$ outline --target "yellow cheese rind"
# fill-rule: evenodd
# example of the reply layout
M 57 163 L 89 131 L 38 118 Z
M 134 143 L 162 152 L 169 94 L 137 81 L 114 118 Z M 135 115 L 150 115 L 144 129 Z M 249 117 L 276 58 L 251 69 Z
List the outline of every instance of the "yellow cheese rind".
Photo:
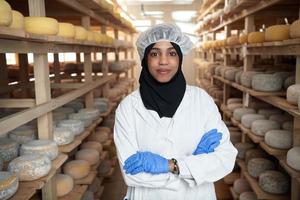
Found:
M 267 28 L 265 32 L 265 40 L 268 41 L 280 41 L 289 39 L 290 30 L 290 26 L 288 25 L 275 25 Z
M 248 43 L 263 43 L 265 40 L 265 33 L 263 32 L 252 32 L 248 34 Z
M 29 33 L 39 34 L 44 35 L 55 35 L 57 34 L 59 30 L 59 26 L 57 20 L 53 18 L 45 17 L 39 17 L 33 16 L 31 17 L 25 17 L 24 19 L 25 31 Z
M 88 33 L 86 29 L 84 27 L 80 26 L 75 26 L 75 39 L 80 40 L 85 40 L 87 39 L 87 35 Z
M 297 20 L 293 22 L 290 27 L 290 37 L 293 38 L 300 38 L 300 20 Z
M 9 27 L 12 28 L 19 29 L 23 29 L 24 27 L 24 16 L 19 12 L 15 10 L 12 10 L 12 21 Z
M 74 182 L 71 176 L 70 176 L 66 174 L 57 174 L 56 177 L 56 185 L 57 197 L 61 197 L 66 195 L 71 192 L 74 186 Z
M 59 30 L 57 34 L 59 36 L 69 38 L 74 38 L 75 34 L 75 28 L 73 24 L 69 23 L 58 23 L 59 27 Z
M 12 20 L 12 10 L 9 4 L 4 0 L 0 0 L 0 26 L 9 26 L 11 24 Z

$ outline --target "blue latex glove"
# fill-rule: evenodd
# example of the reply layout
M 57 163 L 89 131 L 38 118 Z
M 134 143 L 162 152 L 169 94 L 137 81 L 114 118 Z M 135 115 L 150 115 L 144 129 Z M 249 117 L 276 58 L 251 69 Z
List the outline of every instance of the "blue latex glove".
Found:
M 123 168 L 126 172 L 128 174 L 134 175 L 141 172 L 144 172 L 153 174 L 168 173 L 169 169 L 168 162 L 168 160 L 160 155 L 149 152 L 137 152 L 137 153 L 130 156 L 125 162 L 125 164 Z
M 220 143 L 221 138 L 222 140 L 222 133 L 218 132 L 217 129 L 213 129 L 203 135 L 200 142 L 199 143 L 196 149 L 193 153 L 193 155 L 197 155 L 205 153 L 209 153 L 214 152 L 214 150 Z

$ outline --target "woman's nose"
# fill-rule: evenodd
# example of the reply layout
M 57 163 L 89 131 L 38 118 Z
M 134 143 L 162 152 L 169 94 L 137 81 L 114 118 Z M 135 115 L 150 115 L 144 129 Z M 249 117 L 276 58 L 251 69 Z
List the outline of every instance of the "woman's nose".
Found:
M 168 57 L 165 55 L 161 55 L 160 57 L 159 64 L 164 65 L 168 64 Z

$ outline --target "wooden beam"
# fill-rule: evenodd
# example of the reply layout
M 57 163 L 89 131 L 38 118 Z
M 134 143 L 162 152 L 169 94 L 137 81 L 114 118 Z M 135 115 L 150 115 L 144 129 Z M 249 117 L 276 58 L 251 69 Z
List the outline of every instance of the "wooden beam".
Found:
M 0 99 L 0 108 L 23 108 L 34 107 L 36 105 L 35 100 L 36 99 Z
M 85 84 L 83 83 L 51 83 L 51 88 L 56 89 L 77 89 L 83 86 Z
M 114 29 L 114 39 L 119 39 L 119 33 L 117 29 Z M 117 48 L 115 51 L 115 61 L 119 61 L 119 51 Z
M 8 73 L 6 59 L 5 53 L 0 53 L 0 67 L 1 65 L 0 70 L 0 85 L 1 91 L 3 87 L 8 87 Z
M 45 8 L 45 4 L 44 0 L 28 0 L 29 11 L 29 15 L 32 16 L 46 16 Z
M 92 69 L 91 54 L 89 53 L 84 53 L 84 69 L 85 79 L 85 83 L 88 84 L 92 83 Z M 93 91 L 89 91 L 85 96 L 85 102 L 86 108 L 92 108 L 94 104 L 94 102 Z
M 20 77 L 20 84 L 23 85 L 25 84 L 26 86 L 29 82 L 29 78 L 28 75 L 29 71 L 28 58 L 27 54 L 18 54 L 18 57 L 20 69 L 19 73 Z M 22 97 L 24 98 L 28 97 L 29 93 L 29 91 L 28 89 L 24 89 L 23 91 L 22 89 Z
M 231 36 L 231 27 L 229 26 L 225 26 L 224 28 L 225 34 L 225 38 L 227 38 Z M 224 66 L 228 66 L 230 63 L 231 56 L 229 54 L 225 54 L 227 55 L 224 55 Z
M 54 78 L 54 82 L 56 83 L 60 83 L 60 68 L 59 55 L 58 53 L 54 53 L 54 63 L 53 61 L 54 75 L 55 75 Z

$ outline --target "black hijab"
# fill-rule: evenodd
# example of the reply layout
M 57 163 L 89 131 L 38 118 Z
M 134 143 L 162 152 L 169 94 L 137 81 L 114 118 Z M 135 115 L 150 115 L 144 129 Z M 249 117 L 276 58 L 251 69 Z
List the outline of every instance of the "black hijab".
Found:
M 178 70 L 169 82 L 165 83 L 161 83 L 156 80 L 150 73 L 148 68 L 148 64 L 147 60 L 148 54 L 155 44 L 149 45 L 145 50 L 144 56 L 142 62 L 142 71 L 139 79 L 140 87 L 140 92 L 142 100 L 144 105 L 147 109 L 156 111 L 160 118 L 165 117 L 172 118 L 181 102 L 183 98 L 186 88 L 186 82 L 183 74 L 181 68 L 183 56 L 180 48 L 177 44 L 170 42 L 175 49 L 179 57 L 179 63 Z

